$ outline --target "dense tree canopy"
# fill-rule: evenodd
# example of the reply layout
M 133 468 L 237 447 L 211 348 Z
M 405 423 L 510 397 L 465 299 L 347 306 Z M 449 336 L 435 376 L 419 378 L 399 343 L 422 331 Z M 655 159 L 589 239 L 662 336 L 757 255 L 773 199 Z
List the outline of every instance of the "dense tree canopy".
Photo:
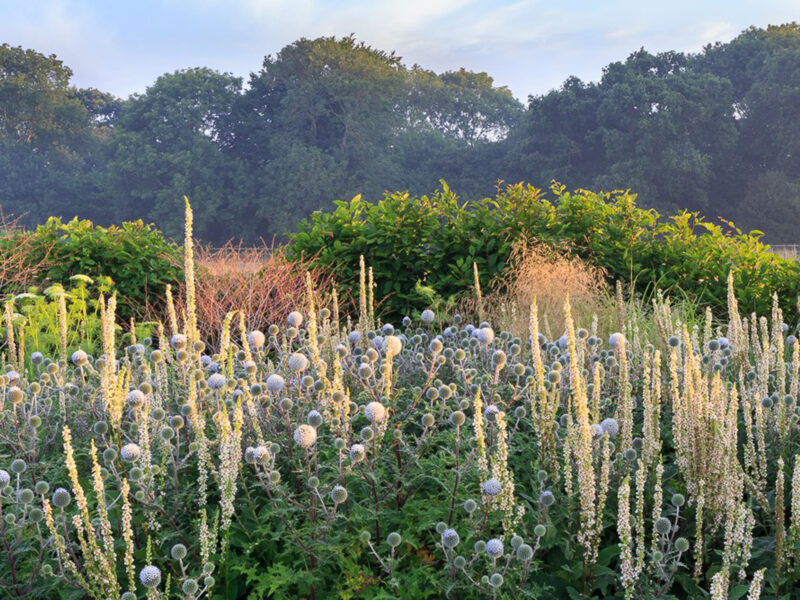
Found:
M 105 223 L 144 217 L 175 237 L 181 232 L 179 204 L 184 193 L 194 200 L 197 235 L 213 244 L 237 237 L 249 242 L 293 231 L 301 217 L 359 194 L 375 199 L 388 189 L 427 194 L 443 178 L 467 200 L 493 194 L 497 181 L 530 181 L 543 187 L 555 178 L 571 188 L 630 189 L 639 195 L 639 204 L 670 212 L 682 207 L 733 220 L 742 228 L 764 230 L 769 241 L 797 242 L 796 224 L 800 218 L 800 25 L 794 24 L 749 29 L 730 42 L 710 45 L 697 54 L 633 52 L 626 60 L 609 64 L 597 83 L 568 77 L 559 89 L 529 98 L 526 108 L 487 74 L 465 70 L 437 73 L 349 37 L 302 39 L 267 57 L 248 81 L 204 67 L 161 75 L 144 93 L 122 100 L 96 89 L 77 89 L 70 84 L 72 73 L 58 58 L 7 45 L 0 46 L 0 202 L 7 213 L 26 214 L 30 226 L 52 216 L 89 218 Z

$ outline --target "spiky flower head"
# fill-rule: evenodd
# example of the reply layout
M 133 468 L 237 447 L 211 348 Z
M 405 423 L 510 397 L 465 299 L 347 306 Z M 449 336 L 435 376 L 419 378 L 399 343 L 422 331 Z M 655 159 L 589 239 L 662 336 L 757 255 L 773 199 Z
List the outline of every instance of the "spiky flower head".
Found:
M 311 426 L 315 428 L 319 427 L 323 422 L 323 418 L 320 412 L 316 410 L 311 410 L 308 414 L 307 419 L 307 423 Z
M 73 364 L 79 367 L 86 365 L 88 362 L 88 356 L 86 352 L 82 350 L 76 350 L 71 357 Z
M 307 369 L 309 365 L 309 361 L 303 354 L 295 352 L 290 355 L 287 360 L 287 365 L 290 370 L 297 372 L 301 372 Z
M 24 400 L 25 395 L 23 391 L 17 386 L 11 386 L 8 391 L 8 398 L 12 405 L 16 405 L 20 403 Z
M 260 349 L 265 345 L 266 339 L 264 333 L 259 330 L 253 330 L 248 334 L 247 338 L 248 344 L 251 348 L 256 349 Z
M 132 408 L 138 408 L 142 406 L 146 400 L 146 396 L 141 390 L 135 389 L 130 391 L 127 395 L 126 400 L 127 404 Z
M 393 357 L 398 355 L 402 349 L 402 341 L 399 337 L 392 335 L 388 335 L 384 340 L 384 345 L 386 352 L 387 356 Z
M 661 517 L 656 520 L 655 524 L 655 528 L 657 532 L 663 535 L 666 535 L 670 533 L 672 527 L 671 523 L 667 517 Z
M 123 460 L 127 462 L 133 462 L 137 460 L 141 455 L 141 449 L 139 445 L 135 443 L 128 443 L 122 447 L 120 451 L 120 455 Z
M 603 432 L 607 434 L 611 437 L 617 436 L 619 432 L 619 424 L 617 420 L 613 418 L 605 418 L 600 424 L 601 429 L 602 428 Z
M 388 534 L 386 540 L 388 545 L 393 548 L 399 546 L 402 541 L 401 535 L 397 532 L 392 532 Z
M 486 552 L 488 556 L 494 559 L 500 558 L 504 552 L 504 546 L 502 541 L 498 538 L 494 538 L 486 541 Z
M 302 325 L 303 321 L 303 316 L 300 312 L 296 311 L 292 311 L 287 318 L 288 323 L 291 327 L 298 328 Z
M 185 335 L 179 333 L 173 335 L 170 340 L 170 344 L 174 350 L 182 350 L 186 348 L 187 344 L 187 339 Z
M 534 553 L 531 546 L 523 543 L 518 547 L 516 551 L 516 555 L 518 559 L 524 562 L 530 561 L 532 558 Z
M 614 332 L 609 337 L 609 346 L 615 349 L 619 348 L 622 343 L 623 343 L 625 339 L 623 334 L 619 332 Z
M 541 493 L 539 497 L 539 501 L 542 505 L 546 507 L 550 506 L 555 503 L 555 497 L 551 490 L 546 490 Z
M 498 495 L 502 492 L 503 486 L 501 482 L 497 479 L 493 477 L 486 481 L 482 486 L 484 493 L 491 497 L 494 497 Z
M 279 392 L 285 388 L 285 382 L 283 377 L 277 374 L 271 374 L 267 379 L 266 383 L 267 389 L 271 392 L 275 393 Z
M 219 390 L 225 387 L 227 381 L 224 375 L 220 373 L 214 373 L 208 378 L 208 382 L 209 387 L 213 390 Z
M 362 461 L 366 456 L 366 450 L 364 445 L 360 444 L 353 444 L 350 448 L 349 453 L 351 461 L 355 463 Z
M 500 412 L 500 410 L 497 406 L 493 404 L 488 404 L 484 410 L 484 416 L 488 421 L 493 422 L 497 420 L 497 416 Z
M 495 338 L 495 334 L 492 328 L 487 326 L 479 329 L 475 330 L 475 337 L 483 344 L 487 345 L 493 342 Z
M 10 474 L 5 470 L 0 469 L 0 491 L 9 485 L 10 481 Z
M 332 489 L 330 493 L 330 497 L 333 502 L 338 505 L 343 503 L 347 500 L 348 494 L 347 490 L 343 486 L 337 485 Z
M 155 588 L 161 583 L 161 572 L 159 568 L 152 565 L 148 565 L 141 570 L 139 576 L 141 582 L 146 588 L 151 589 Z
M 383 421 L 386 415 L 385 407 L 380 402 L 374 401 L 367 404 L 365 408 L 365 415 L 368 421 L 374 424 Z
M 295 429 L 293 437 L 295 442 L 302 448 L 308 448 L 314 445 L 317 439 L 317 433 L 315 428 L 307 424 L 301 424 Z
M 424 309 L 421 314 L 421 319 L 423 323 L 428 324 L 432 323 L 435 318 L 435 313 L 429 309 Z
M 69 491 L 62 487 L 55 490 L 52 496 L 52 504 L 59 508 L 64 508 L 70 504 L 71 500 L 71 495 Z
M 443 531 L 441 535 L 441 542 L 443 547 L 448 548 L 455 548 L 459 544 L 460 540 L 459 535 L 455 529 L 449 528 Z

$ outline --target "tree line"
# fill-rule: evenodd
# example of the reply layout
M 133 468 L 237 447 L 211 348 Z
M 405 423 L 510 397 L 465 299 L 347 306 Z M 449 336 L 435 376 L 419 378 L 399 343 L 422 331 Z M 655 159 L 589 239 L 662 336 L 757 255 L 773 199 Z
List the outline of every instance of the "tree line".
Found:
M 572 188 L 629 189 L 639 194 L 638 204 L 669 213 L 683 208 L 733 220 L 739 228 L 763 230 L 771 242 L 796 242 L 800 210 L 800 24 L 747 29 L 730 42 L 711 44 L 698 53 L 634 51 L 626 60 L 607 65 L 597 83 L 569 77 L 559 89 L 528 98 L 525 106 L 487 74 L 462 69 L 443 73 L 404 64 L 400 56 L 371 47 L 351 37 L 302 39 L 269 56 L 248 80 L 202 67 L 161 75 L 144 93 L 121 99 L 97 89 L 78 89 L 70 83 L 73 71 L 55 56 L 5 44 L 0 47 L 0 203 L 5 213 L 19 214 L 30 227 L 52 216 L 87 218 L 102 224 L 138 219 L 154 222 L 170 236 L 180 238 L 182 195 L 190 195 L 195 211 L 195 230 L 200 238 L 215 245 L 234 237 L 249 243 L 294 231 L 300 218 L 357 194 L 376 200 L 388 189 L 428 194 L 444 179 L 466 200 L 494 195 L 498 182 L 528 181 L 545 188 L 553 178 Z

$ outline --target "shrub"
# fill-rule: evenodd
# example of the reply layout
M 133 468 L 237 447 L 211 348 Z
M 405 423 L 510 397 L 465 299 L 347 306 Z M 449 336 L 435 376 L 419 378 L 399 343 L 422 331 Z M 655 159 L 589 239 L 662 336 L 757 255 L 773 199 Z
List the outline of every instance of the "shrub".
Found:
M 41 275 L 46 282 L 68 285 L 70 276 L 81 274 L 97 279 L 104 276 L 110 278 L 119 296 L 119 313 L 121 318 L 142 314 L 147 305 L 163 297 L 166 285 L 177 282 L 181 277 L 179 262 L 180 250 L 178 246 L 167 241 L 161 233 L 151 225 L 144 224 L 141 220 L 107 228 L 94 225 L 91 221 L 74 219 L 66 223 L 52 216 L 48 221 L 29 234 L 31 259 L 34 264 L 47 259 L 45 268 Z
M 484 286 L 502 271 L 517 240 L 534 239 L 555 244 L 566 244 L 576 255 L 605 270 L 609 279 L 626 281 L 647 296 L 659 289 L 680 291 L 693 302 L 711 306 L 720 315 L 727 306 L 725 283 L 729 271 L 733 269 L 736 291 L 746 311 L 765 312 L 770 309 L 772 291 L 777 293 L 784 312 L 793 308 L 800 288 L 800 265 L 774 255 L 760 242 L 761 232 L 744 233 L 726 221 L 717 226 L 696 213 L 684 212 L 667 218 L 636 206 L 635 195 L 627 191 L 600 193 L 583 190 L 568 192 L 562 185 L 552 184 L 553 200 L 532 185 L 509 185 L 495 197 L 462 203 L 443 181 L 442 189 L 430 196 L 413 197 L 406 193 L 390 193 L 374 204 L 357 197 L 349 202 L 336 202 L 332 213 L 317 212 L 300 223 L 298 231 L 291 236 L 289 255 L 296 258 L 315 256 L 314 263 L 334 269 L 339 284 L 351 291 L 357 289 L 360 254 L 374 270 L 378 298 L 388 296 L 384 309 L 391 316 L 426 307 L 431 298 L 421 292 L 426 288 L 447 299 L 467 290 L 473 282 L 473 263 L 477 264 Z

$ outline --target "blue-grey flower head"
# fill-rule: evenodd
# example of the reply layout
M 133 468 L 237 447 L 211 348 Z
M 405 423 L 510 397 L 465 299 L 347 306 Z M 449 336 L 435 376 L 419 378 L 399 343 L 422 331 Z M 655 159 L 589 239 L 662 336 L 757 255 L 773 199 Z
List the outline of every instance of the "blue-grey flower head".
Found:
M 1 491 L 10 484 L 10 474 L 5 470 L 0 469 L 0 491 Z
M 297 311 L 293 311 L 288 315 L 287 320 L 288 323 L 291 327 L 298 328 L 302 325 L 303 321 L 303 315 Z
M 568 336 L 565 334 L 559 338 L 557 342 L 558 346 L 561 350 L 563 350 L 567 349 L 568 345 Z
M 121 448 L 120 452 L 120 456 L 124 461 L 129 462 L 133 462 L 137 460 L 141 455 L 141 449 L 139 445 L 135 443 L 128 443 Z
M 442 545 L 446 548 L 452 548 L 456 547 L 460 543 L 460 539 L 459 535 L 455 529 L 449 528 L 445 529 L 441 536 Z
M 139 408 L 145 403 L 146 399 L 145 394 L 141 390 L 135 389 L 130 391 L 127 395 L 126 400 L 127 404 L 132 408 Z
M 498 495 L 502 492 L 503 486 L 499 480 L 495 478 L 491 478 L 485 482 L 482 487 L 485 494 L 489 496 L 494 497 Z
M 354 444 L 350 447 L 349 454 L 350 458 L 353 463 L 357 463 L 365 459 L 366 453 L 366 449 L 364 445 L 360 444 Z
M 353 331 L 348 334 L 348 341 L 351 345 L 355 345 L 359 343 L 361 340 L 361 335 L 359 331 Z
M 625 339 L 623 334 L 619 332 L 615 332 L 610 335 L 609 340 L 609 346 L 613 348 L 619 348 L 622 343 L 623 343 Z
M 484 410 L 484 416 L 488 421 L 493 422 L 497 420 L 497 416 L 500 412 L 499 408 L 493 404 L 488 404 Z
M 435 318 L 435 314 L 431 309 L 427 309 L 422 311 L 421 315 L 421 319 L 424 324 L 429 324 L 433 322 Z
M 226 386 L 227 381 L 225 376 L 220 373 L 213 373 L 208 379 L 208 383 L 209 387 L 213 390 L 219 390 Z
M 301 372 L 307 369 L 309 365 L 309 361 L 303 354 L 295 352 L 290 355 L 287 360 L 287 365 L 290 370 L 297 372 Z
M 161 583 L 161 572 L 159 568 L 152 565 L 148 565 L 141 570 L 139 576 L 141 582 L 143 586 L 149 589 L 155 588 Z
M 266 340 L 265 334 L 259 330 L 253 330 L 248 334 L 247 339 L 249 346 L 254 349 L 258 349 L 262 348 L 265 344 Z
M 315 428 L 307 424 L 301 424 L 295 429 L 293 437 L 295 442 L 302 448 L 309 448 L 317 441 L 317 432 Z
M 504 552 L 504 548 L 503 544 L 501 540 L 497 538 L 493 538 L 486 542 L 486 552 L 491 558 L 496 559 L 501 557 Z
M 187 343 L 187 339 L 185 335 L 179 333 L 173 335 L 170 340 L 171 347 L 176 350 L 181 350 L 186 348 Z
M 478 328 L 476 336 L 481 343 L 486 345 L 490 344 L 494 341 L 495 337 L 495 333 L 491 327 L 483 327 L 479 329 Z
M 86 365 L 88 362 L 88 356 L 86 352 L 82 350 L 76 350 L 71 357 L 73 364 L 80 367 Z
M 617 436 L 619 432 L 619 425 L 617 420 L 613 418 L 605 418 L 600 424 L 600 426 L 606 434 L 607 434 L 611 437 Z
M 267 389 L 271 392 L 275 393 L 279 392 L 285 388 L 285 382 L 283 377 L 277 374 L 271 374 L 267 379 L 266 383 Z

